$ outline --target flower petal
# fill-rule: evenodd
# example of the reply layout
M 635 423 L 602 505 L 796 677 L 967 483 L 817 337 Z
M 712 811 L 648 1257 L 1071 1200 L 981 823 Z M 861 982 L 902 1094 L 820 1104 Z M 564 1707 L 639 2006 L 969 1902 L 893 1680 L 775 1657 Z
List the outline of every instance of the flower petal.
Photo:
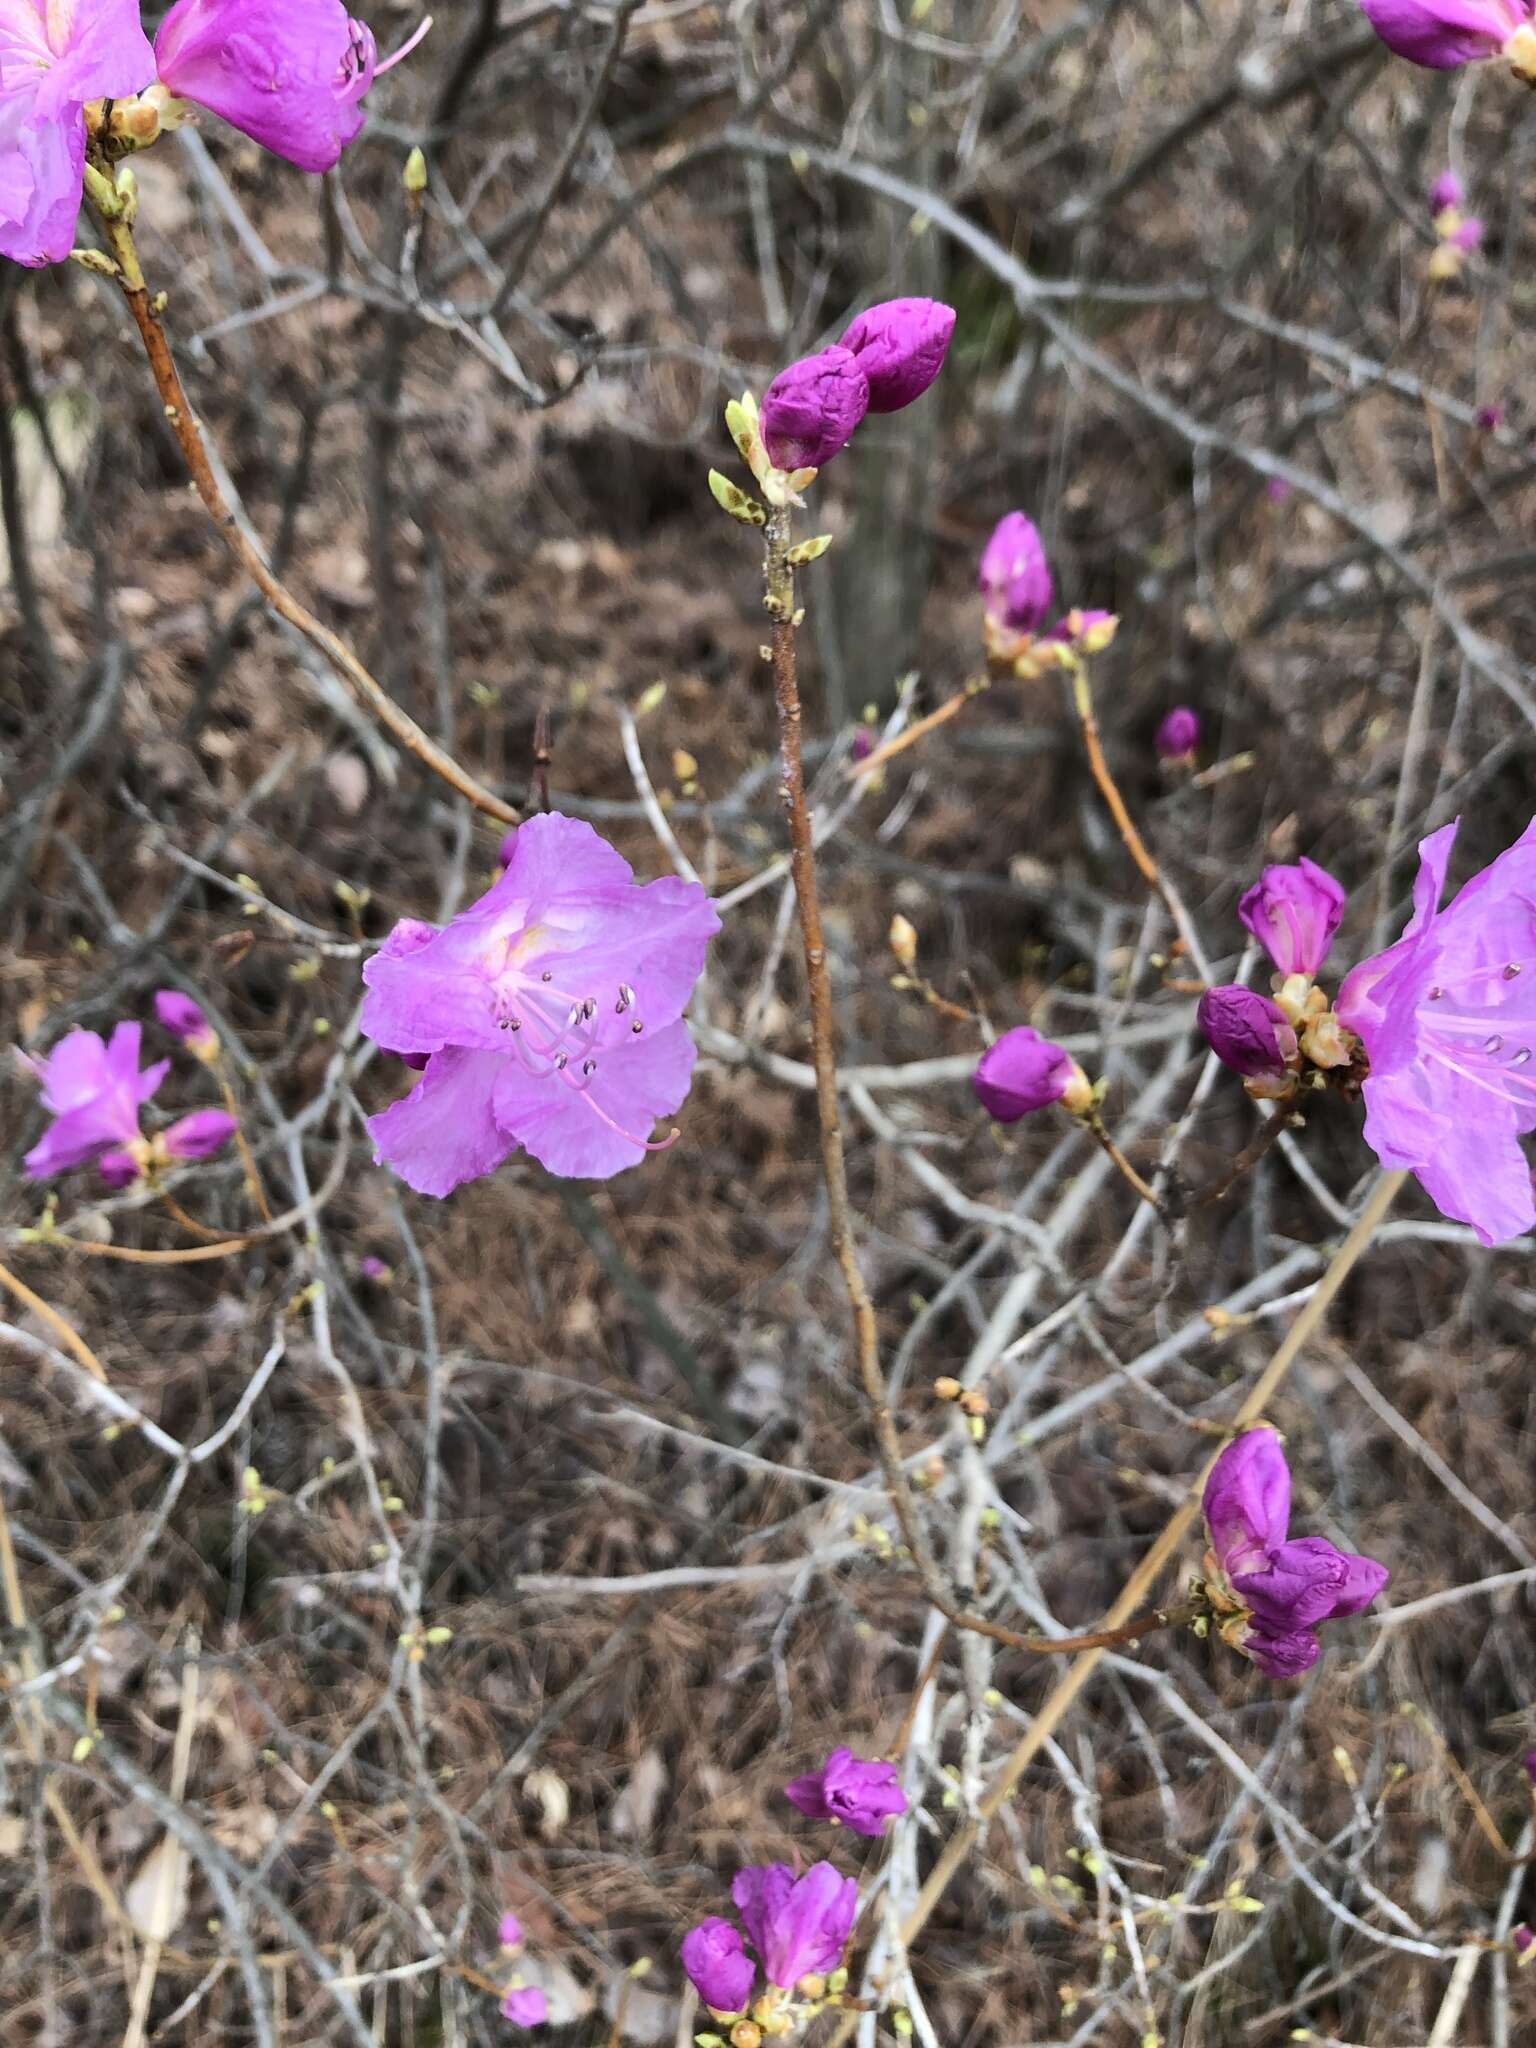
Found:
M 581 1092 L 555 1074 L 531 1075 L 514 1059 L 501 1060 L 495 1088 L 495 1114 L 499 1124 L 552 1173 L 569 1178 L 604 1179 L 641 1162 L 656 1119 L 676 1112 L 688 1093 L 696 1051 L 686 1024 L 679 1021 L 654 1034 L 648 1031 L 609 1052 L 599 1053 L 597 1073 Z
M 432 1054 L 417 1086 L 407 1096 L 367 1122 L 376 1145 L 375 1163 L 387 1164 L 416 1191 L 441 1198 L 463 1183 L 495 1170 L 514 1148 L 515 1140 L 498 1126 L 491 1108 L 496 1079 L 506 1063 L 505 1055 L 449 1048 Z

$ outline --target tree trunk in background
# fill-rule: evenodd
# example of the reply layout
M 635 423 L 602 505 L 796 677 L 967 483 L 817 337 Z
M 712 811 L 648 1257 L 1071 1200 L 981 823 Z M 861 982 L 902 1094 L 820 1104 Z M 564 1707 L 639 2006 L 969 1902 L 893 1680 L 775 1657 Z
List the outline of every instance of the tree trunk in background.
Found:
M 893 415 L 869 415 L 859 432 L 856 459 L 838 481 L 852 492 L 853 519 L 827 560 L 830 572 L 823 601 L 811 607 L 824 699 L 823 716 L 829 730 L 858 718 L 866 704 L 889 705 L 898 679 L 914 665 L 921 608 L 931 574 L 933 518 L 931 492 L 943 405 L 942 382 L 919 402 Z M 944 266 L 941 239 L 930 232 L 913 233 L 911 216 L 876 198 L 867 213 L 870 250 L 868 302 L 887 296 L 943 296 Z M 903 47 L 893 55 L 884 106 L 886 137 L 908 139 L 915 135 L 908 110 L 925 107 L 933 66 L 926 54 Z M 925 184 L 940 171 L 936 147 L 914 149 L 901 165 L 903 175 Z

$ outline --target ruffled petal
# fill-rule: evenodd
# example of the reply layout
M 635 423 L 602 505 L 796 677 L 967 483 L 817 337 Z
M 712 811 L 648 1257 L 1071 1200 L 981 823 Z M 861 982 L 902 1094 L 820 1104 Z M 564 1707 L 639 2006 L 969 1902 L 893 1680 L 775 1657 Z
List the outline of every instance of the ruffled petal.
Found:
M 604 1179 L 641 1162 L 656 1119 L 675 1113 L 688 1093 L 696 1054 L 687 1025 L 679 1021 L 654 1034 L 647 1032 L 599 1058 L 597 1073 L 580 1093 L 557 1074 L 531 1075 L 514 1059 L 501 1060 L 495 1090 L 495 1113 L 499 1123 L 552 1173 L 569 1178 Z
M 506 1056 L 449 1048 L 432 1054 L 420 1081 L 410 1094 L 367 1123 L 376 1147 L 375 1162 L 388 1165 L 417 1192 L 442 1198 L 464 1182 L 494 1171 L 514 1148 L 515 1140 L 498 1125 L 492 1111 L 493 1092 Z

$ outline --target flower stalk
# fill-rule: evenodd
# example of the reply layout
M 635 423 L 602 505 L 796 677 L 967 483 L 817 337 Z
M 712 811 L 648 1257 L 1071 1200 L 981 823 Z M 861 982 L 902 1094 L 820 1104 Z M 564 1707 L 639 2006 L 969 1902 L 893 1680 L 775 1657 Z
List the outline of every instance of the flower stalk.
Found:
M 399 744 L 479 810 L 504 823 L 517 823 L 519 812 L 478 782 L 389 695 L 343 640 L 312 614 L 272 570 L 257 545 L 245 534 L 215 475 L 200 428 L 181 381 L 164 323 L 166 295 L 149 291 L 133 233 L 138 197 L 130 166 L 111 172 L 96 163 L 87 163 L 85 189 L 106 241 L 111 272 L 122 292 L 137 329 L 169 423 L 175 435 L 199 497 L 226 548 L 251 578 L 273 611 L 313 646 Z

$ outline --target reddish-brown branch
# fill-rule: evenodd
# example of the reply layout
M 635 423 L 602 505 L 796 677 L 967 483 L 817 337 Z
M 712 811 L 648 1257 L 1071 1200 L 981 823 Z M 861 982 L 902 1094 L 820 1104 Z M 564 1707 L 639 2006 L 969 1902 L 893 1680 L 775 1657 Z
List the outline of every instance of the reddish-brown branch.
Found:
M 382 687 L 342 639 L 312 615 L 277 576 L 240 525 L 213 471 L 198 423 L 178 373 L 162 318 L 163 298 L 151 294 L 142 273 L 129 220 L 102 213 L 102 224 L 116 267 L 115 275 L 138 331 L 168 421 L 178 441 L 195 488 L 226 548 L 252 579 L 273 611 L 302 634 L 402 746 L 480 811 L 507 824 L 518 822 L 518 812 L 483 786 L 409 716 Z

